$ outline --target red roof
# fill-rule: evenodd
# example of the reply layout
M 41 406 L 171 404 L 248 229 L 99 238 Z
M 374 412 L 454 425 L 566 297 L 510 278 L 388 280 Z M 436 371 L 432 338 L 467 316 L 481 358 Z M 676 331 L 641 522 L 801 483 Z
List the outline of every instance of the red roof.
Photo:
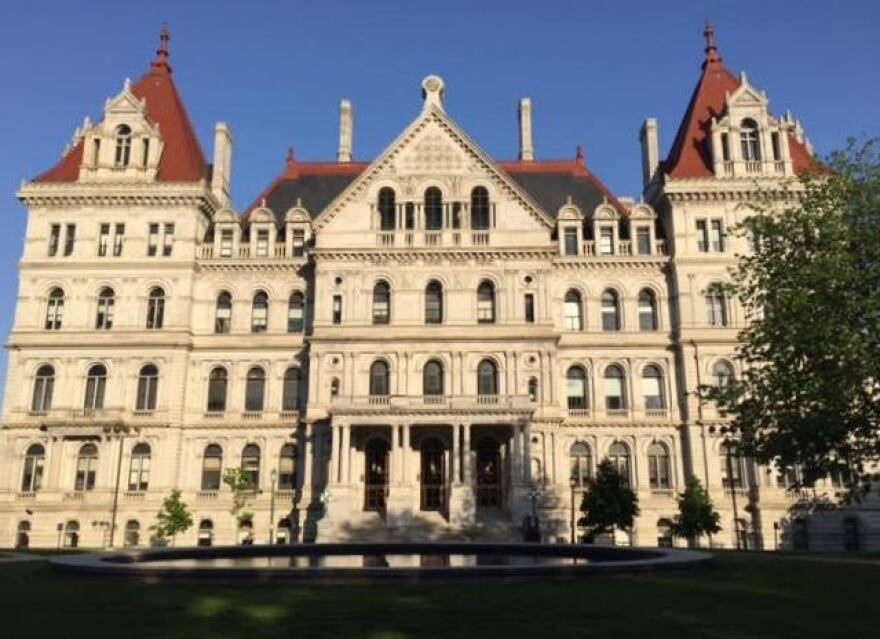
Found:
M 727 69 L 717 51 L 714 38 L 714 29 L 708 23 L 704 33 L 707 43 L 705 60 L 702 66 L 702 73 L 693 93 L 669 153 L 663 164 L 664 172 L 672 179 L 712 177 L 714 173 L 708 141 L 712 119 L 722 117 L 726 109 L 726 96 L 736 91 L 741 85 L 740 79 Z M 789 145 L 793 168 L 796 173 L 806 170 L 814 163 L 805 146 L 789 134 Z
M 168 33 L 166 27 L 162 33 L 160 47 L 149 71 L 131 87 L 132 95 L 145 100 L 147 116 L 153 123 L 158 124 L 164 145 L 158 168 L 157 180 L 169 182 L 195 182 L 205 177 L 206 171 L 205 157 L 188 116 L 186 109 L 174 83 L 168 57 Z M 52 168 L 35 178 L 35 182 L 72 182 L 77 180 L 82 159 L 84 141 L 80 139 L 76 145 Z

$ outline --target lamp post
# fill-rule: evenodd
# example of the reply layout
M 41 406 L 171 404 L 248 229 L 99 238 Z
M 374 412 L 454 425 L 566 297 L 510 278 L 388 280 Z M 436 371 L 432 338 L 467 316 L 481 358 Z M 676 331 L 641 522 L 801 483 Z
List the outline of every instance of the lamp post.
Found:
M 62 534 L 64 527 L 64 523 L 58 523 L 57 526 L 58 537 L 57 542 L 57 552 L 59 555 L 61 551 L 62 541 Z
M 270 504 L 269 541 L 269 545 L 274 544 L 274 532 L 275 510 L 275 488 L 277 477 L 277 470 L 273 468 L 270 474 L 271 485 Z
M 736 549 L 741 550 L 739 523 L 736 495 L 736 487 L 733 480 L 733 469 L 732 460 L 731 441 L 728 436 L 731 430 L 725 427 L 721 427 L 721 432 L 724 436 L 724 440 L 726 456 L 726 462 L 728 485 L 730 490 L 733 516 L 733 526 L 735 537 Z
M 577 485 L 577 481 L 575 477 L 571 477 L 569 482 L 570 486 L 570 544 L 576 544 L 576 526 L 575 503 L 575 489 Z

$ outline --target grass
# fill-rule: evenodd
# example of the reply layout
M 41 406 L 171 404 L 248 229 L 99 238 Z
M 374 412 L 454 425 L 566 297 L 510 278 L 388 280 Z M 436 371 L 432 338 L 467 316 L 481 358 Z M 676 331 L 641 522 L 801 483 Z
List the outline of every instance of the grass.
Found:
M 720 553 L 711 565 L 691 572 L 596 576 L 566 581 L 481 584 L 334 586 L 315 587 L 262 582 L 147 582 L 143 580 L 57 573 L 43 562 L 0 565 L 0 611 L 3 637 L 63 637 L 67 639 L 111 637 L 209 637 L 219 639 L 238 637 L 364 637 L 372 639 L 401 639 L 411 637 L 535 637 L 705 637 L 709 638 L 871 636 L 876 632 L 876 593 L 880 578 L 880 564 L 849 564 L 749 553 Z

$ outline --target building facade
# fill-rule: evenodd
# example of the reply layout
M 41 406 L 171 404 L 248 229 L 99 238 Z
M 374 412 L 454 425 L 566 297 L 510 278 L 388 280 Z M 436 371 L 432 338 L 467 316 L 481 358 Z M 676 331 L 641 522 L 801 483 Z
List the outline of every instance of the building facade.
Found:
M 0 545 L 145 545 L 164 497 L 179 488 L 195 520 L 177 544 L 382 539 L 520 539 L 522 519 L 535 512 L 549 541 L 568 541 L 575 532 L 573 509 L 598 461 L 608 457 L 624 472 L 638 495 L 642 513 L 632 531 L 618 531 L 618 542 L 649 545 L 670 543 L 668 527 L 687 476 L 700 477 L 723 517 L 717 545 L 773 548 L 790 527 L 787 476 L 727 453 L 724 420 L 695 390 L 738 374 L 732 355 L 745 316 L 717 287 L 746 246 L 726 231 L 744 217 L 759 189 L 779 193 L 810 163 L 810 146 L 792 115 L 772 116 L 766 95 L 725 68 L 708 27 L 702 72 L 668 156 L 660 159 L 657 121 L 648 118 L 641 129 L 644 194 L 639 200 L 613 196 L 587 167 L 580 148 L 571 160 L 541 160 L 533 156 L 531 100 L 520 101 L 520 155 L 515 161 L 498 161 L 481 149 L 443 109 L 444 83 L 437 75 L 423 79 L 421 112 L 374 161 L 353 161 L 353 106 L 342 100 L 337 161 L 304 163 L 290 153 L 282 172 L 245 212 L 233 211 L 230 198 L 232 135 L 225 123 L 216 124 L 212 163 L 207 163 L 172 78 L 167 31 L 148 73 L 107 101 L 100 122 L 85 121 L 56 166 L 20 187 L 28 217 L 9 358 L 0 447 Z M 246 509 L 254 515 L 242 523 L 230 515 L 232 492 L 223 479 L 231 468 L 251 482 Z

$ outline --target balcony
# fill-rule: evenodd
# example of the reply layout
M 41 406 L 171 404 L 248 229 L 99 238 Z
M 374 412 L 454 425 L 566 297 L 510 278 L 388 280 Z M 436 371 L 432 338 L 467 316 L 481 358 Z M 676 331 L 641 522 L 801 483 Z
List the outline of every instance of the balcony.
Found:
M 249 245 L 242 245 L 235 249 L 224 245 L 217 250 L 213 244 L 196 246 L 197 258 L 201 260 L 224 260 L 273 261 L 287 260 L 295 261 L 304 259 L 303 245 L 295 245 L 277 244 L 273 246 L 261 246 L 253 248 Z
M 405 396 L 399 395 L 365 395 L 363 396 L 336 396 L 332 398 L 332 409 L 341 412 L 350 411 L 384 413 L 419 411 L 433 412 L 440 411 L 483 411 L 487 410 L 529 412 L 535 411 L 535 403 L 526 395 L 521 396 L 495 395 L 468 395 L 464 396 L 426 395 Z
M 443 229 L 441 230 L 411 230 L 379 231 L 376 236 L 376 246 L 381 249 L 410 248 L 438 248 L 446 246 L 453 247 L 471 246 L 476 247 L 488 247 L 491 243 L 489 230 L 482 230 L 467 232 L 460 229 Z

